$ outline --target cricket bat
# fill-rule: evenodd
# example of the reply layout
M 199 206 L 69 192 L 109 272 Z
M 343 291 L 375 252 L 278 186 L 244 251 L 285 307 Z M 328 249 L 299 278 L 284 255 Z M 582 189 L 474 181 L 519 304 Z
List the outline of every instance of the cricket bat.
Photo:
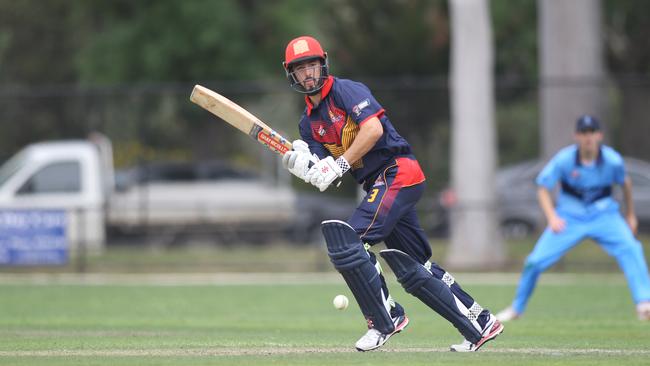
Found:
M 200 85 L 195 85 L 191 94 L 190 100 L 251 137 L 271 150 L 279 154 L 283 155 L 288 151 L 292 149 L 292 144 L 285 138 L 248 111 L 220 94 Z M 339 179 L 333 184 L 338 188 L 342 181 Z M 310 167 L 314 164 L 310 162 Z
M 195 85 L 191 94 L 190 100 L 251 137 L 271 150 L 282 155 L 283 155 L 292 148 L 292 144 L 286 139 L 248 111 L 220 94 L 200 85 Z

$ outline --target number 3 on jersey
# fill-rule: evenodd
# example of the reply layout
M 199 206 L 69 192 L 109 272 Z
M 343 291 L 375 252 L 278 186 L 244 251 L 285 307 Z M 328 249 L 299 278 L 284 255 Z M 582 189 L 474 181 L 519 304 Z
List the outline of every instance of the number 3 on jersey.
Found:
M 370 203 L 374 202 L 376 198 L 379 191 L 379 189 L 378 188 L 374 188 L 369 195 L 367 202 Z

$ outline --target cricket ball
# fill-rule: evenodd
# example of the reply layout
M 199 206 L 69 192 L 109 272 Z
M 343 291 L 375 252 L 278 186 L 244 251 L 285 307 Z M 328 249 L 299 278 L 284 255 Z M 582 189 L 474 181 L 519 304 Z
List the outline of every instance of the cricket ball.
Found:
M 337 295 L 333 300 L 333 304 L 336 309 L 343 310 L 347 308 L 349 303 L 349 302 L 348 298 L 344 295 Z

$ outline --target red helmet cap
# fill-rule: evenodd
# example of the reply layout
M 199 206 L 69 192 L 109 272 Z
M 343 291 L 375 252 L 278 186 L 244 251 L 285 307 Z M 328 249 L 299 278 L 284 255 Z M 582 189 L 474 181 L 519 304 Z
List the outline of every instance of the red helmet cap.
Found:
M 308 36 L 301 36 L 290 41 L 287 46 L 285 52 L 285 57 L 284 66 L 287 68 L 294 63 L 314 58 L 326 59 L 326 55 L 318 41 L 312 37 Z

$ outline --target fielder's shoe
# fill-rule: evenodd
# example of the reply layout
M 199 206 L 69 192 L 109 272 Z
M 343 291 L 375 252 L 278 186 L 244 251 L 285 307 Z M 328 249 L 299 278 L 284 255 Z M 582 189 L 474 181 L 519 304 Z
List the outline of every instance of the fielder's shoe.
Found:
M 453 352 L 474 352 L 479 350 L 481 346 L 489 341 L 494 339 L 503 332 L 504 326 L 498 321 L 494 315 L 490 314 L 490 318 L 485 327 L 482 333 L 483 337 L 475 344 L 474 344 L 464 338 L 463 342 L 461 344 L 451 345 L 449 349 Z
M 650 321 L 650 301 L 643 301 L 639 303 L 638 303 L 636 308 L 637 312 L 638 319 L 644 321 Z
M 496 316 L 497 320 L 501 322 L 507 322 L 513 320 L 515 320 L 519 318 L 521 314 L 518 313 L 510 306 L 497 313 Z
M 395 328 L 393 332 L 388 334 L 381 333 L 381 332 L 373 328 L 370 328 L 367 333 L 358 340 L 355 345 L 357 350 L 362 352 L 369 351 L 376 349 L 380 347 L 387 342 L 387 341 L 391 336 L 400 332 L 408 325 L 409 321 L 408 317 L 404 314 L 397 316 L 392 318 Z

